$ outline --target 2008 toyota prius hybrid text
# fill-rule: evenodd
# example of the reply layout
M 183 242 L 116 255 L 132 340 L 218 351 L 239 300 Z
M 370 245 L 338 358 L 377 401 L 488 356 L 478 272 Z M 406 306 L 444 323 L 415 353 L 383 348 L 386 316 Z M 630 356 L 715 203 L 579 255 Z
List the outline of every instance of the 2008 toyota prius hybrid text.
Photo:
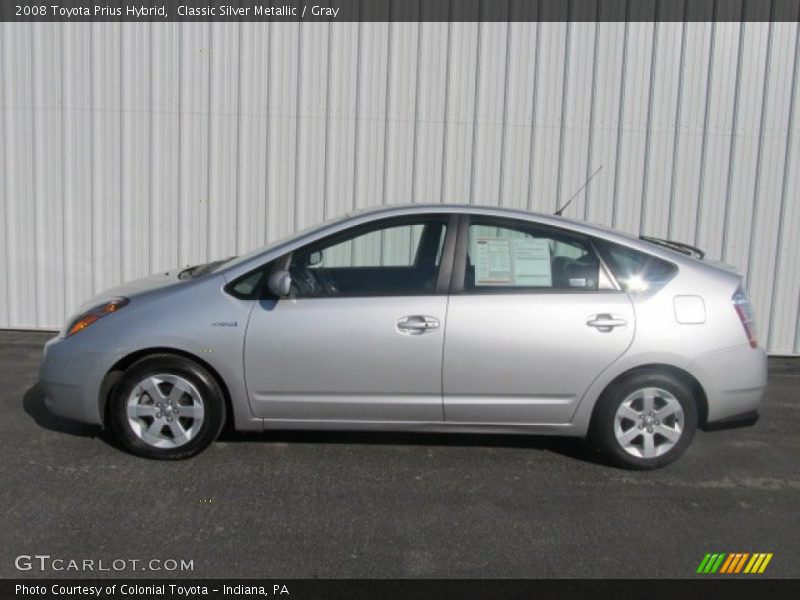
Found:
M 211 444 L 228 419 L 239 430 L 292 429 L 346 429 L 551 434 L 587 438 L 612 464 L 645 470 L 669 464 L 687 449 L 698 427 L 754 423 L 766 379 L 766 354 L 757 342 L 752 309 L 739 275 L 730 268 L 703 260 L 702 252 L 685 244 L 652 238 L 635 238 L 577 221 L 511 210 L 445 205 L 413 205 L 353 214 L 247 255 L 154 276 L 107 291 L 88 302 L 46 346 L 40 376 L 49 410 L 64 417 L 109 427 L 130 452 L 154 459 L 189 458 Z

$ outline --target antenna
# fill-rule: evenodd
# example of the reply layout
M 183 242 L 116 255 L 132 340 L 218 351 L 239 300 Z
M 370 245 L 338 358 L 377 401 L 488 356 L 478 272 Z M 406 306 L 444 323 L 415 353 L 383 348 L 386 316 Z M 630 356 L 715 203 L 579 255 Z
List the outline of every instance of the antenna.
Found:
M 560 216 L 563 212 L 569 205 L 584 189 L 594 177 L 603 167 L 601 164 L 587 179 L 583 185 L 570 197 L 562 207 L 555 211 L 555 216 Z

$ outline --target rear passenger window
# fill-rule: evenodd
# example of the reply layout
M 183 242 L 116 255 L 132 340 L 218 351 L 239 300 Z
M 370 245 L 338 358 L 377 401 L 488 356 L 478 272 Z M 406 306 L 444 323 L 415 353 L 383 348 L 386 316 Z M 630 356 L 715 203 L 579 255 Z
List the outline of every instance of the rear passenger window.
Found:
M 486 291 L 512 289 L 569 290 L 573 291 L 606 289 L 611 287 L 601 273 L 600 262 L 590 245 L 580 238 L 524 222 L 495 224 L 490 221 L 473 220 L 469 230 L 469 242 L 464 286 L 465 290 Z
M 623 290 L 630 292 L 642 292 L 659 288 L 665 284 L 673 277 L 677 270 L 675 265 L 667 261 L 637 250 L 620 245 L 597 239 L 595 242 L 607 263 Z

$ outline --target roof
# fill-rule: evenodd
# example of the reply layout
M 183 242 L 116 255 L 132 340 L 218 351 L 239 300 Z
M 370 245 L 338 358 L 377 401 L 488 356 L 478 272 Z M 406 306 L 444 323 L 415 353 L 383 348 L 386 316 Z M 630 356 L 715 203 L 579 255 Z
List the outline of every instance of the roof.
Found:
M 382 217 L 401 216 L 405 215 L 445 213 L 476 214 L 520 219 L 554 227 L 564 228 L 582 234 L 602 238 L 680 263 L 694 260 L 681 253 L 643 241 L 633 235 L 583 221 L 565 217 L 531 212 L 516 208 L 460 204 L 436 203 L 413 203 L 388 205 L 362 208 L 320 224 L 263 248 L 258 249 L 231 262 L 224 270 L 237 274 L 253 267 L 256 262 L 276 253 L 290 251 L 313 240 L 342 231 L 352 226 L 368 223 Z

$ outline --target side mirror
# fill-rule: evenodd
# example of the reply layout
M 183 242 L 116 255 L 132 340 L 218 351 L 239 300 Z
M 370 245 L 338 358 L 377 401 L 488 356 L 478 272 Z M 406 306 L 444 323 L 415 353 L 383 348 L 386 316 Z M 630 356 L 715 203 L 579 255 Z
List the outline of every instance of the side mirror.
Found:
M 321 264 L 323 259 L 323 255 L 321 251 L 318 250 L 308 255 L 307 266 L 312 267 Z
M 270 275 L 267 284 L 268 290 L 274 295 L 278 297 L 285 297 L 289 295 L 291 289 L 292 279 L 288 270 L 279 270 Z

